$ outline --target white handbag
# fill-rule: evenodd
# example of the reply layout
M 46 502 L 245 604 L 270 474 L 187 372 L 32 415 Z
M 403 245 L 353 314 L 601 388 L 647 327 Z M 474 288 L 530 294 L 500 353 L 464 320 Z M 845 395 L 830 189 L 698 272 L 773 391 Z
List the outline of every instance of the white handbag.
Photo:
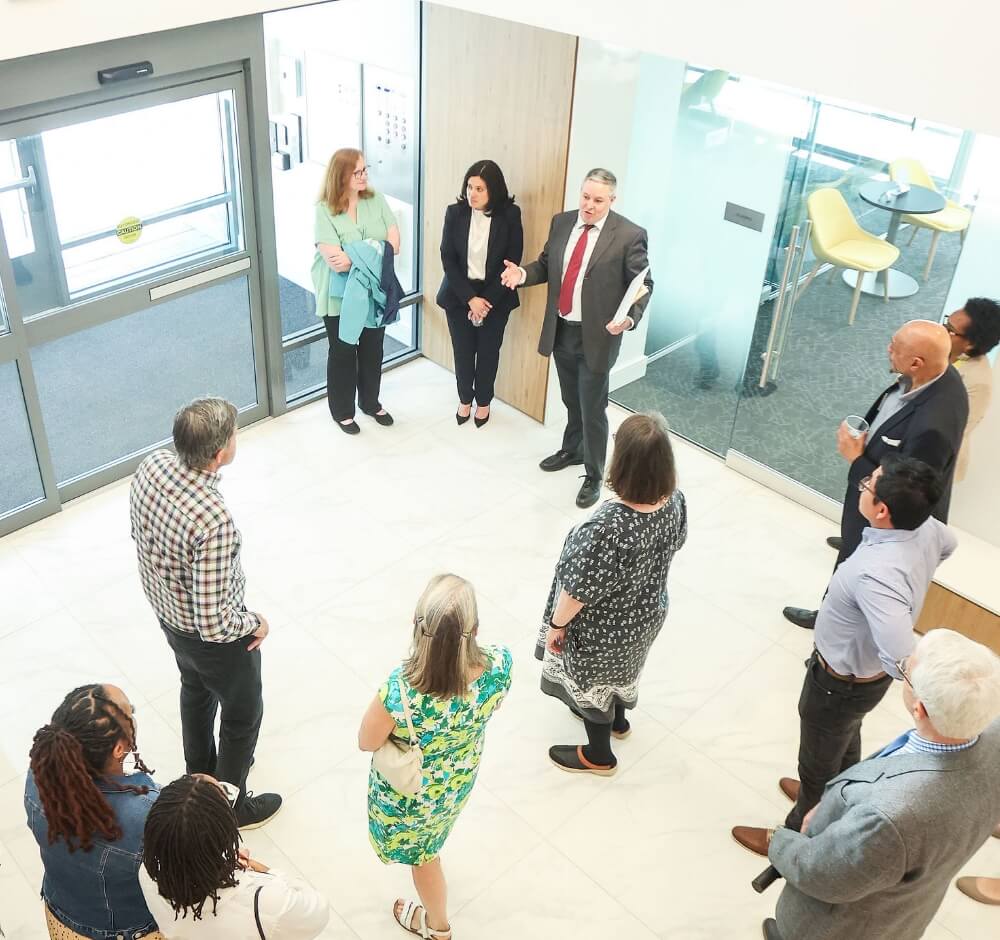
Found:
M 374 752 L 372 763 L 374 768 L 398 793 L 408 796 L 416 796 L 422 788 L 422 752 L 417 741 L 412 722 L 409 703 L 403 683 L 397 680 L 409 734 L 409 743 L 392 735 Z

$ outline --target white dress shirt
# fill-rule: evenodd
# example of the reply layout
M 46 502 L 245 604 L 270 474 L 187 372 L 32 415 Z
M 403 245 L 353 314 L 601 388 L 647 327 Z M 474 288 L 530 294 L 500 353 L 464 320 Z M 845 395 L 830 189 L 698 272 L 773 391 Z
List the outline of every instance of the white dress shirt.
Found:
M 491 222 L 491 217 L 486 215 L 482 210 L 473 209 L 471 216 L 468 245 L 468 260 L 467 275 L 470 280 L 485 280 L 487 253 Z
M 572 322 L 582 322 L 582 289 L 585 273 L 599 236 L 608 217 L 607 213 L 599 222 L 586 224 L 578 213 L 578 218 L 572 230 L 564 253 L 562 270 L 564 278 L 574 249 L 580 237 L 584 235 L 584 225 L 592 224 L 593 228 L 589 231 L 587 244 L 583 255 L 581 267 L 574 286 L 571 311 L 563 319 Z
M 572 322 L 582 322 L 582 287 L 585 273 L 594 249 L 604 225 L 608 218 L 607 213 L 600 221 L 593 223 L 586 223 L 579 214 L 570 235 L 563 257 L 562 274 L 564 279 L 573 251 L 579 239 L 583 235 L 584 225 L 589 224 L 593 226 L 588 235 L 588 240 L 581 263 L 581 268 L 576 280 L 572 297 L 572 307 L 569 314 L 559 318 Z M 525 269 L 521 267 L 520 283 L 524 283 L 526 276 Z
M 195 920 L 189 911 L 186 917 L 178 918 L 169 903 L 159 895 L 157 885 L 149 876 L 143 865 L 139 868 L 139 883 L 147 905 L 162 935 L 169 940 L 259 940 L 254 911 L 254 896 L 258 888 L 262 888 L 257 902 L 265 940 L 313 940 L 323 932 L 329 919 L 329 908 L 326 899 L 304 882 L 289 877 L 276 870 L 265 873 L 250 870 L 237 872 L 237 887 L 220 889 L 214 915 L 212 899 L 206 900 L 201 919 Z

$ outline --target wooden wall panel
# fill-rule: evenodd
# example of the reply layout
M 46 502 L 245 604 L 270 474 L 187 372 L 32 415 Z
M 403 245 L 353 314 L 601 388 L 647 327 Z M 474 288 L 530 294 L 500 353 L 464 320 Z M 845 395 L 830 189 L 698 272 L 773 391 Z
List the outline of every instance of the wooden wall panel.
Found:
M 424 41 L 423 286 L 422 352 L 429 358 L 453 371 L 452 348 L 444 314 L 434 301 L 442 276 L 439 248 L 445 207 L 455 200 L 466 168 L 477 159 L 493 159 L 500 165 L 522 211 L 526 260 L 536 258 L 545 241 L 551 217 L 563 208 L 577 41 L 575 37 L 427 3 L 424 7 Z M 512 313 L 505 335 L 496 389 L 496 397 L 538 420 L 544 419 L 549 360 L 537 354 L 537 343 L 544 311 L 545 289 L 541 286 L 522 292 L 520 307 Z

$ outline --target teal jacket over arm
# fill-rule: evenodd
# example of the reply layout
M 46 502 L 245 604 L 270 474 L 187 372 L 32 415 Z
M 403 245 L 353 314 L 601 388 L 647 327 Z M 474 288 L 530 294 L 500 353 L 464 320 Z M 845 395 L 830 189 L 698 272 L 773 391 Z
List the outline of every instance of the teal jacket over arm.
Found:
M 384 242 L 369 239 L 346 243 L 343 248 L 353 264 L 348 272 L 332 273 L 330 280 L 330 297 L 343 298 L 339 321 L 339 338 L 346 343 L 357 345 L 363 329 L 381 326 L 387 298 L 381 286 L 383 264 Z

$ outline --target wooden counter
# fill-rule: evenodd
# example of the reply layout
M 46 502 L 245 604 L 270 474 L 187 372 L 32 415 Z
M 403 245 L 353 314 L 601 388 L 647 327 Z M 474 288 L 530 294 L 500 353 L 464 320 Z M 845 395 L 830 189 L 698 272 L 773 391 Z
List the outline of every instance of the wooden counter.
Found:
M 947 627 L 983 644 L 1000 654 L 1000 616 L 935 582 L 931 584 L 915 629 L 922 634 L 937 627 Z

